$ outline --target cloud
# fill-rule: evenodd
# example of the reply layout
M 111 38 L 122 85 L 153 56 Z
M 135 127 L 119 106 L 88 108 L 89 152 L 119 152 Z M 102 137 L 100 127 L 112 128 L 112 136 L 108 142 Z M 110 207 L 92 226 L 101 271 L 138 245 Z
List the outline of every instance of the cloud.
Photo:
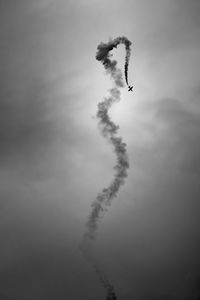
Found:
M 34 155 L 42 145 L 50 142 L 53 131 L 52 120 L 49 119 L 45 101 L 47 101 L 45 93 L 45 84 L 39 83 L 35 83 L 34 81 L 29 85 L 25 83 L 25 88 L 20 91 L 21 86 L 20 85 L 19 90 L 14 88 L 9 90 L 2 89 L 0 93 L 1 100 L 0 103 L 0 140 L 1 144 L 0 155 L 0 159 L 4 159 L 8 156 L 26 156 L 28 153 L 34 156 Z
M 89 274 L 86 264 L 77 258 L 76 250 L 90 203 L 96 194 L 111 176 L 112 167 L 109 163 L 111 154 L 98 135 L 95 121 L 89 121 L 90 115 L 95 114 L 96 108 L 95 100 L 102 95 L 100 87 L 103 77 L 96 77 L 98 65 L 95 61 L 95 52 L 98 40 L 125 33 L 133 43 L 133 54 L 130 66 L 130 80 L 138 77 L 142 87 L 139 101 L 143 106 L 139 116 L 130 107 L 126 129 L 133 125 L 128 146 L 131 167 L 126 185 L 105 222 L 99 235 L 99 243 L 102 257 L 108 261 L 107 267 L 120 298 L 126 299 L 141 298 L 184 299 L 198 289 L 199 277 L 199 173 L 200 168 L 199 155 L 200 151 L 199 140 L 199 88 L 190 90 L 198 84 L 199 14 L 199 1 L 176 0 L 172 1 L 127 1 L 125 6 L 124 1 L 91 3 L 87 1 L 58 1 L 35 1 L 31 3 L 19 0 L 16 5 L 13 1 L 0 1 L 1 26 L 0 131 L 1 227 L 0 276 L 2 288 L 0 298 L 5 299 L 7 294 L 14 300 L 24 295 L 24 299 L 62 299 L 63 295 L 71 299 L 93 299 L 97 292 L 102 292 L 93 273 Z M 190 284 L 187 280 L 188 273 L 193 278 Z M 135 81 L 136 93 L 140 86 Z M 155 96 L 160 100 L 150 102 Z M 137 104 L 137 95 L 132 102 Z M 144 105 L 144 97 L 149 104 Z M 120 112 L 123 119 L 127 116 Z M 88 152 L 88 144 L 92 150 Z
M 150 136 L 150 142 L 138 143 L 133 141 L 129 151 L 133 159 L 130 161 L 131 171 L 127 184 L 128 188 L 123 191 L 123 202 L 119 198 L 112 221 L 102 232 L 102 249 L 99 253 L 100 257 L 110 257 L 109 268 L 112 272 L 116 287 L 120 286 L 120 296 L 126 299 L 138 298 L 145 299 L 182 299 L 186 300 L 199 293 L 199 283 L 200 277 L 199 268 L 200 262 L 198 254 L 200 250 L 199 227 L 200 192 L 199 188 L 200 144 L 200 136 L 199 132 L 200 120 L 198 109 L 194 110 L 193 103 L 171 98 L 162 98 L 146 104 L 141 112 L 145 113 L 140 117 L 146 122 L 140 125 L 141 135 Z M 127 219 L 122 225 L 119 220 Z M 124 279 L 121 278 L 122 274 L 126 274 Z M 151 117 L 146 119 L 146 114 Z
M 169 162 L 172 165 L 182 172 L 189 174 L 194 173 L 192 174 L 200 175 L 200 130 L 199 132 L 200 124 L 200 116 L 198 112 L 193 111 L 187 107 L 179 101 L 175 99 L 163 99 L 154 104 L 155 122 L 160 124 L 162 128 L 158 135 L 158 142 L 161 146 L 161 151 L 168 152 L 166 158 Z

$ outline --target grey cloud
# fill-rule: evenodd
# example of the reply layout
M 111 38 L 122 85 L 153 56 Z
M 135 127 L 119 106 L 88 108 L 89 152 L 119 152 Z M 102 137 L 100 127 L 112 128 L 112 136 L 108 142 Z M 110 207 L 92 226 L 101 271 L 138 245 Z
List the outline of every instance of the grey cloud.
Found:
M 161 122 L 164 126 L 163 132 L 164 133 L 160 132 L 160 144 L 167 146 L 167 141 L 169 141 L 170 147 L 170 161 L 176 164 L 177 168 L 184 172 L 194 173 L 200 176 L 200 130 L 199 132 L 200 124 L 200 116 L 198 111 L 196 112 L 192 111 L 180 102 L 180 101 L 172 99 L 163 99 L 156 104 L 155 121 Z
M 198 0 L 189 1 L 185 0 L 183 1 L 179 0 L 173 1 L 159 1 L 155 0 L 150 2 L 144 1 L 129 2 L 129 11 L 126 12 L 133 18 L 133 24 L 137 22 L 137 26 L 133 27 L 133 35 L 136 35 L 135 44 L 138 55 L 144 51 L 146 51 L 146 55 L 157 60 L 158 58 L 161 59 L 160 55 L 164 55 L 172 51 L 179 49 L 183 49 L 186 47 L 190 47 L 194 46 L 199 47 L 200 38 L 199 35 L 199 30 L 200 24 L 199 17 L 200 9 Z M 133 17 L 133 10 L 137 13 Z
M 131 80 L 139 76 L 142 86 L 149 83 L 143 63 L 149 66 L 148 76 L 160 78 L 160 65 L 163 65 L 167 88 L 164 92 L 160 80 L 157 87 L 149 85 L 149 91 L 141 90 L 141 106 L 146 96 L 154 97 L 154 91 L 158 89 L 162 98 L 141 110 L 140 120 L 150 113 L 153 117 L 144 121 L 145 125 L 139 124 L 139 130 L 151 138 L 144 144 L 135 142 L 136 133 L 130 140 L 128 149 L 131 167 L 125 188 L 116 200 L 108 218 L 102 224 L 99 234 L 97 254 L 106 262 L 106 271 L 115 286 L 119 299 L 127 300 L 164 299 L 188 300 L 199 296 L 200 277 L 199 244 L 199 198 L 200 149 L 199 142 L 199 90 L 191 92 L 180 78 L 180 87 L 173 78 L 173 63 L 177 57 L 184 72 L 191 66 L 187 81 L 193 81 L 199 78 L 194 68 L 196 56 L 190 58 L 190 53 L 198 53 L 199 41 L 199 1 L 176 0 L 172 1 L 127 1 L 125 6 L 124 1 L 47 1 L 1 1 L 0 3 L 1 42 L 0 55 L 1 64 L 0 93 L 0 179 L 1 183 L 0 254 L 0 296 L 3 300 L 86 299 L 101 299 L 105 296 L 96 278 L 80 255 L 77 247 L 82 234 L 84 222 L 90 203 L 109 176 L 104 167 L 112 173 L 112 164 L 107 163 L 109 150 L 105 148 L 97 130 L 95 121 L 89 123 L 91 104 L 95 107 L 94 99 L 101 94 L 101 68 L 94 59 L 97 42 L 118 34 L 126 34 L 133 43 L 133 54 L 130 66 Z M 169 97 L 180 97 L 184 90 L 184 100 L 191 93 L 194 100 L 189 96 L 187 103 Z M 178 55 L 189 48 L 188 56 Z M 64 79 L 65 83 L 61 84 L 63 74 L 70 74 Z M 176 96 L 170 94 L 173 88 Z
M 189 2 L 186 0 L 175 0 L 176 5 L 177 4 L 179 11 L 180 15 L 182 15 L 186 17 L 184 18 L 188 18 L 191 23 L 192 23 L 194 27 L 199 27 L 200 25 L 199 12 L 200 14 L 200 4 L 198 0 L 193 0 Z
M 41 83 L 36 84 L 34 83 L 28 87 L 26 82 L 26 89 L 20 92 L 16 89 L 7 91 L 1 90 L 0 94 L 0 139 L 1 147 L 0 151 L 1 159 L 3 159 L 7 156 L 15 156 L 19 155 L 23 156 L 29 153 L 32 155 L 36 152 L 38 148 L 50 141 L 53 131 L 52 120 L 48 120 L 46 108 L 45 106 L 47 99 L 44 99 L 45 95 L 44 94 L 45 85 Z
M 107 264 L 112 273 L 113 278 L 116 288 L 120 287 L 120 295 L 122 299 L 131 300 L 133 296 L 137 299 L 167 299 L 180 300 L 197 299 L 200 295 L 199 285 L 200 279 L 200 261 L 199 256 L 200 246 L 199 230 L 200 224 L 199 220 L 200 198 L 199 179 L 200 147 L 199 143 L 200 139 L 199 130 L 200 120 L 198 110 L 193 110 L 190 102 L 184 103 L 178 99 L 164 98 L 147 104 L 142 111 L 152 116 L 148 122 L 149 127 L 145 124 L 144 131 L 149 131 L 152 136 L 153 142 L 138 146 L 133 143 L 133 147 L 128 149 L 134 159 L 129 163 L 132 167 L 128 182 L 132 187 L 123 199 L 124 205 L 119 206 L 121 210 L 118 215 L 113 217 L 113 224 L 109 223 L 112 227 L 105 238 L 105 229 L 102 234 L 104 242 L 102 248 L 99 252 L 100 257 L 111 257 Z M 144 175 L 144 179 L 138 181 L 136 169 Z M 122 220 L 126 219 L 125 223 L 121 224 L 118 219 Z M 129 207 L 129 213 L 125 207 Z
M 147 175 L 141 186 L 141 194 L 136 197 L 133 191 L 133 207 L 131 217 L 127 218 L 126 230 L 132 230 L 129 241 L 130 250 L 126 250 L 129 258 L 134 251 L 131 267 L 129 264 L 120 267 L 122 273 L 126 272 L 126 268 L 130 268 L 130 273 L 134 276 L 135 290 L 136 295 L 141 295 L 141 299 L 151 298 L 156 299 L 188 299 L 199 296 L 200 269 L 199 250 L 200 241 L 199 236 L 199 227 L 200 191 L 199 187 L 200 169 L 200 119 L 198 111 L 192 112 L 190 105 L 175 99 L 164 98 L 147 105 L 146 110 L 154 114 L 151 120 L 155 127 L 155 131 L 151 131 L 155 141 L 148 148 L 135 146 L 132 151 L 136 154 L 137 159 L 134 163 Z M 133 282 L 127 274 L 129 285 Z M 146 286 L 146 290 L 143 294 L 142 285 Z M 127 295 L 127 299 L 131 299 L 131 296 Z M 121 235 L 126 234 L 121 231 Z

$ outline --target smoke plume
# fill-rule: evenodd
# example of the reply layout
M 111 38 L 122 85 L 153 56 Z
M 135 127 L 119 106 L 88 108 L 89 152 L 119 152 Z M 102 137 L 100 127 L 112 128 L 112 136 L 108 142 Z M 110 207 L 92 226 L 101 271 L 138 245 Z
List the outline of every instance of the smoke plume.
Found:
M 117 60 L 111 60 L 110 52 L 112 49 L 120 44 L 124 44 L 126 49 L 125 66 L 125 79 L 128 86 L 128 67 L 130 55 L 130 48 L 131 42 L 125 37 L 119 37 L 105 44 L 101 42 L 97 48 L 96 59 L 102 63 L 108 74 L 110 74 L 114 82 L 114 87 L 109 90 L 109 96 L 105 98 L 102 102 L 98 103 L 97 117 L 99 121 L 98 124 L 102 135 L 110 142 L 113 147 L 114 152 L 116 156 L 116 164 L 114 167 L 115 172 L 113 179 L 110 184 L 97 195 L 96 199 L 92 204 L 92 209 L 86 224 L 86 231 L 83 238 L 83 241 L 80 247 L 85 256 L 91 263 L 100 281 L 107 292 L 107 299 L 116 299 L 112 284 L 108 280 L 101 270 L 99 268 L 92 255 L 92 241 L 95 239 L 100 219 L 102 218 L 113 200 L 116 196 L 121 186 L 125 183 L 125 179 L 127 176 L 127 170 L 129 166 L 126 148 L 126 144 L 123 142 L 121 137 L 117 135 L 118 133 L 119 126 L 114 123 L 109 117 L 108 112 L 113 103 L 120 101 L 120 90 L 124 85 L 121 70 L 117 66 Z
M 96 59 L 102 62 L 107 70 L 107 68 L 108 67 L 109 68 L 109 62 L 111 63 L 110 59 L 107 67 L 107 58 L 109 58 L 109 51 L 113 49 L 115 47 L 116 49 L 119 44 L 124 44 L 126 52 L 124 69 L 126 84 L 127 82 L 127 86 L 129 85 L 128 80 L 128 69 L 131 52 L 131 47 L 130 49 L 131 43 L 126 37 L 118 37 L 115 39 L 110 41 L 106 44 L 101 42 L 97 47 L 98 51 L 96 55 Z M 114 64 L 116 64 L 115 60 L 111 62 Z M 110 66 L 112 69 L 112 65 L 110 65 Z M 114 76 L 116 75 L 114 74 L 113 74 Z

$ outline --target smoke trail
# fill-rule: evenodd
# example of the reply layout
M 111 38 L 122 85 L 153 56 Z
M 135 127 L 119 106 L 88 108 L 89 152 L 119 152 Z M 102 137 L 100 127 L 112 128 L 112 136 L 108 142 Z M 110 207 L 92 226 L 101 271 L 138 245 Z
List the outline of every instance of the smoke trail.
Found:
M 125 59 L 125 63 L 124 67 L 125 79 L 128 87 L 128 69 L 131 52 L 131 47 L 130 49 L 131 43 L 126 37 L 118 37 L 115 39 L 108 42 L 110 43 L 104 44 L 105 43 L 100 43 L 97 48 L 98 50 L 98 51 L 96 55 L 96 59 L 102 61 L 103 64 L 107 65 L 107 61 L 105 60 L 103 63 L 104 58 L 106 58 L 106 56 L 109 56 L 109 51 L 113 49 L 115 47 L 116 49 L 119 44 L 124 44 L 125 46 L 126 54 Z
M 117 66 L 117 61 L 110 59 L 110 52 L 112 49 L 120 44 L 124 44 L 126 49 L 125 66 L 125 77 L 127 85 L 128 83 L 128 66 L 130 55 L 130 48 L 131 42 L 125 37 L 119 37 L 105 44 L 101 42 L 97 48 L 96 59 L 101 61 L 108 74 L 110 74 L 114 82 L 114 87 L 109 90 L 109 96 L 99 103 L 98 104 L 97 117 L 99 120 L 98 124 L 101 132 L 106 139 L 112 144 L 117 162 L 114 168 L 115 172 L 114 177 L 109 186 L 105 188 L 97 195 L 96 199 L 92 204 L 92 209 L 86 224 L 87 229 L 80 247 L 81 250 L 85 256 L 91 263 L 100 281 L 107 292 L 107 299 L 116 299 L 112 284 L 108 280 L 99 268 L 92 255 L 92 242 L 95 238 L 99 222 L 111 204 L 113 198 L 117 196 L 120 186 L 124 184 L 127 176 L 127 170 L 129 167 L 128 159 L 126 149 L 126 145 L 122 140 L 122 138 L 117 135 L 119 127 L 112 122 L 107 112 L 113 103 L 120 101 L 120 88 L 124 86 L 121 70 Z
M 131 43 L 128 39 L 125 43 L 126 51 L 125 64 L 124 68 L 125 74 L 125 78 L 127 85 L 128 86 L 129 86 L 128 79 L 128 67 L 131 53 L 131 49 L 130 48 Z

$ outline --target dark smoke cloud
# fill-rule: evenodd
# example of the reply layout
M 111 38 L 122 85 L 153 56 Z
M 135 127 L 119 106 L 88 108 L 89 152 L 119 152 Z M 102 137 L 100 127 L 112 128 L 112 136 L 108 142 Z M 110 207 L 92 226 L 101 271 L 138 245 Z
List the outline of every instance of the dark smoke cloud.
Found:
M 128 68 L 131 52 L 131 47 L 130 49 L 131 43 L 126 37 L 117 37 L 116 39 L 109 41 L 110 42 L 106 44 L 101 42 L 97 47 L 98 51 L 96 55 L 96 59 L 100 61 L 104 64 L 104 66 L 106 69 L 113 70 L 115 67 L 117 63 L 116 61 L 111 61 L 109 58 L 109 52 L 115 48 L 120 44 L 124 44 L 125 46 L 126 52 L 124 69 L 125 77 L 125 79 L 128 86 Z M 112 72 L 112 76 L 116 81 L 118 77 L 119 78 L 115 72 Z M 115 83 L 120 86 L 120 82 L 119 84 Z
M 126 149 L 126 144 L 123 142 L 121 137 L 117 136 L 119 126 L 112 122 L 107 112 L 113 103 L 120 101 L 120 88 L 124 86 L 121 70 L 117 68 L 117 61 L 110 59 L 110 51 L 121 43 L 125 45 L 126 50 L 125 67 L 125 78 L 128 85 L 128 64 L 130 56 L 130 48 L 131 42 L 125 37 L 118 37 L 107 44 L 101 43 L 98 45 L 97 50 L 96 59 L 102 62 L 108 74 L 110 74 L 115 84 L 113 88 L 109 90 L 109 96 L 105 98 L 103 101 L 98 104 L 97 117 L 99 121 L 98 125 L 102 134 L 113 146 L 117 161 L 116 165 L 114 167 L 115 172 L 114 177 L 109 186 L 103 189 L 98 195 L 96 199 L 92 204 L 92 210 L 86 223 L 87 229 L 81 247 L 81 249 L 86 257 L 93 266 L 100 281 L 107 292 L 107 299 L 116 299 L 116 297 L 112 286 L 106 277 L 99 268 L 92 256 L 91 249 L 91 241 L 95 239 L 96 233 L 100 219 L 103 217 L 108 208 L 111 204 L 113 198 L 116 197 L 120 187 L 125 183 L 125 179 L 127 176 L 127 170 L 129 167 L 128 159 Z

